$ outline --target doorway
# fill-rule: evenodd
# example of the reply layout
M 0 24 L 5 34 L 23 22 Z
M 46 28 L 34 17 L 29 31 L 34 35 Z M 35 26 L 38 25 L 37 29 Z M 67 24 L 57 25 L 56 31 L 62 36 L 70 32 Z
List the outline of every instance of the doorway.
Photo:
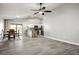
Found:
M 15 33 L 19 33 L 19 35 L 22 35 L 23 31 L 23 27 L 22 24 L 10 24 L 10 25 L 9 29 L 13 29 L 17 32 Z

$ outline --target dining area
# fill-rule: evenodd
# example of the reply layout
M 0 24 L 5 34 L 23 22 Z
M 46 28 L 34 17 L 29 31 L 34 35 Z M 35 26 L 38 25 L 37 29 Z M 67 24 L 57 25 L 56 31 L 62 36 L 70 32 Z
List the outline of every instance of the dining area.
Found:
M 19 39 L 19 29 L 17 34 L 17 31 L 13 30 L 15 29 L 10 29 L 7 31 L 3 31 L 3 40 L 6 38 L 8 38 L 8 40 L 11 40 L 12 37 L 15 41 L 15 37 L 18 37 Z

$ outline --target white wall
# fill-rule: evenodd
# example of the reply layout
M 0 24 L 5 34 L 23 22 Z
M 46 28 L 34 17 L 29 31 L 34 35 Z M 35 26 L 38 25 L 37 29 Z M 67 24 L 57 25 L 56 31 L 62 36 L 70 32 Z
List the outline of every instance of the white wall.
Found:
M 72 3 L 68 4 L 64 4 L 61 6 L 57 8 L 51 13 L 49 14 L 45 17 L 43 23 L 44 21 L 44 26 L 45 36 L 58 38 L 62 40 L 68 41 L 76 43 L 79 43 L 79 4 L 75 4 Z
M 4 30 L 4 21 L 1 17 L 0 20 L 0 37 L 1 39 L 2 30 Z

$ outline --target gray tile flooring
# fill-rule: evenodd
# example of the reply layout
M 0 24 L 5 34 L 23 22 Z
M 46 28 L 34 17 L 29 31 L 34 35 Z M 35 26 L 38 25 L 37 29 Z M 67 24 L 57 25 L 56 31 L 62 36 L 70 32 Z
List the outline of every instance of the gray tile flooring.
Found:
M 6 39 L 5 39 L 1 41 L 0 42 L 0 55 L 78 55 L 79 53 L 79 46 L 74 45 L 62 42 L 51 39 L 45 38 L 44 37 L 32 38 L 23 37 L 23 39 L 10 40 L 10 41 Z

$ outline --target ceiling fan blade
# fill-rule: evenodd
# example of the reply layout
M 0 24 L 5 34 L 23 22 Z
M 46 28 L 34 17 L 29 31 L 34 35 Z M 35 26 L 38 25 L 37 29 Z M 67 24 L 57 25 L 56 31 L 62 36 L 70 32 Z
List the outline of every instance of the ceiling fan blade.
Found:
M 42 7 L 43 10 L 47 8 L 46 7 Z
M 34 11 L 38 11 L 40 10 L 31 9 Z
M 53 12 L 50 10 L 46 10 L 43 12 Z
M 34 12 L 34 15 L 39 13 L 40 12 L 36 12 L 35 14 Z

